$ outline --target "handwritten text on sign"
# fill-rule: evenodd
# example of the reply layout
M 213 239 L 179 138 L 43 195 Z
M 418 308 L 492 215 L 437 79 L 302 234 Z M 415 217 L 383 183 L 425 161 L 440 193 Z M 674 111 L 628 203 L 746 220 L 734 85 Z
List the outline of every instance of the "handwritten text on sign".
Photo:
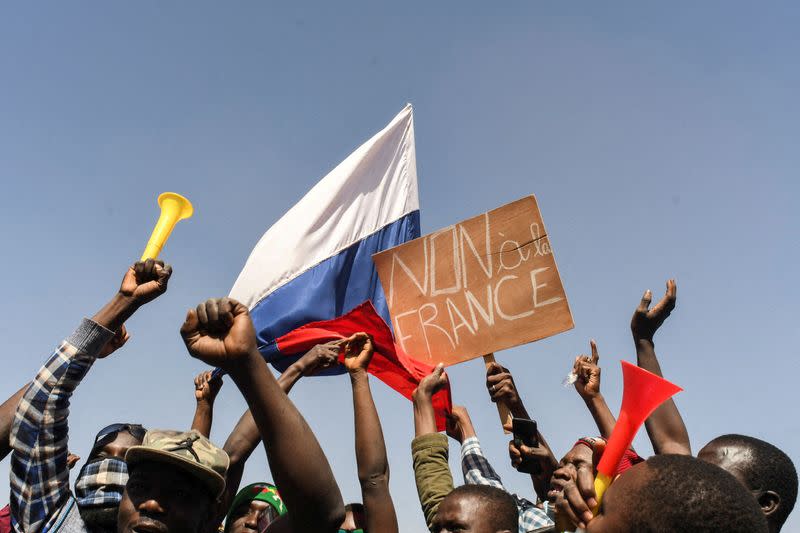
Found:
M 573 328 L 573 320 L 535 197 L 529 196 L 509 204 L 373 256 L 389 306 L 396 340 L 408 355 L 426 361 L 453 364 L 556 334 Z

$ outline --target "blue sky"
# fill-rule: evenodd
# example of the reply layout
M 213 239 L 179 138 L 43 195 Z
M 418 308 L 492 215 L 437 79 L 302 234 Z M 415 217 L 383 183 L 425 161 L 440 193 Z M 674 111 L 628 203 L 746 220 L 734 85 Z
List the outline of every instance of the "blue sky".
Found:
M 204 367 L 187 356 L 177 332 L 186 309 L 207 297 L 226 294 L 259 236 L 320 178 L 410 102 L 414 103 L 423 231 L 428 232 L 532 193 L 538 197 L 575 319 L 575 330 L 496 355 L 513 371 L 528 407 L 558 454 L 595 428 L 576 393 L 559 385 L 575 355 L 587 351 L 589 337 L 597 338 L 604 370 L 603 391 L 615 412 L 622 394 L 618 359 L 634 357 L 627 324 L 642 292 L 649 287 L 659 296 L 668 277 L 678 279 L 678 308 L 655 340 L 666 376 L 686 389 L 677 399 L 696 449 L 723 432 L 745 433 L 772 441 L 800 462 L 800 422 L 796 407 L 800 330 L 796 323 L 798 243 L 798 69 L 800 6 L 791 2 L 547 3 L 402 3 L 346 2 L 294 5 L 141 2 L 115 5 L 79 2 L 6 5 L 0 18 L 0 215 L 2 247 L 0 328 L 6 351 L 0 385 L 6 396 L 30 379 L 55 345 L 113 294 L 127 265 L 140 254 L 157 214 L 155 196 L 168 189 L 187 195 L 195 204 L 196 216 L 178 227 L 164 255 L 176 268 L 169 293 L 129 321 L 132 340 L 123 352 L 97 364 L 75 395 L 70 422 L 72 450 L 85 456 L 95 431 L 111 421 L 140 421 L 150 427 L 187 427 L 194 408 L 192 377 Z M 345 377 L 302 381 L 292 394 L 327 451 L 346 500 L 358 501 L 349 382 Z M 381 383 L 372 383 L 393 466 L 391 486 L 403 531 L 423 531 L 410 464 L 411 404 Z M 511 470 L 496 413 L 485 392 L 482 362 L 472 361 L 450 370 L 455 400 L 468 406 L 488 455 L 511 489 L 531 496 L 529 480 Z M 245 405 L 229 382 L 219 396 L 212 439 L 221 444 Z M 270 478 L 260 449 L 248 463 L 244 482 Z M 800 531 L 800 518 L 794 516 L 785 531 Z M 649 454 L 646 437 L 635 444 Z

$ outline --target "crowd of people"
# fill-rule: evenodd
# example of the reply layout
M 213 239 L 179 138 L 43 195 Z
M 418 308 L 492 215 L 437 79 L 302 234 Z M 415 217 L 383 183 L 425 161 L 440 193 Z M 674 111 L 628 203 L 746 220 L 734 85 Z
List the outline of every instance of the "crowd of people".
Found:
M 249 406 L 221 448 L 209 441 L 215 398 L 222 382 L 210 370 L 195 377 L 196 410 L 190 429 L 149 430 L 136 423 L 115 421 L 98 432 L 72 486 L 69 473 L 79 460 L 69 450 L 68 428 L 70 399 L 95 362 L 121 349 L 129 337 L 124 322 L 140 308 L 166 292 L 172 268 L 150 258 L 127 269 L 118 292 L 90 319 L 84 318 L 73 333 L 57 347 L 35 376 L 0 407 L 0 458 L 11 458 L 10 502 L 0 515 L 0 533 L 98 532 L 151 533 L 247 533 L 399 532 L 397 515 L 389 487 L 389 466 L 379 415 L 374 403 L 367 371 L 375 349 L 368 331 L 314 347 L 276 379 L 258 350 L 255 332 L 247 308 L 230 298 L 210 299 L 189 310 L 180 332 L 190 355 L 228 374 Z M 430 532 L 477 533 L 566 531 L 609 532 L 778 532 L 791 512 L 797 496 L 798 477 L 791 459 L 777 447 L 753 437 L 729 433 L 714 439 L 693 455 L 689 435 L 676 404 L 669 399 L 646 420 L 646 431 L 656 455 L 646 460 L 628 448 L 610 487 L 599 503 L 594 488 L 596 466 L 616 422 L 600 391 L 601 372 L 597 345 L 591 342 L 591 354 L 574 359 L 575 386 L 598 427 L 582 437 L 559 460 L 539 430 L 533 446 L 512 439 L 508 451 L 511 466 L 532 480 L 530 494 L 511 494 L 484 454 L 466 408 L 455 405 L 449 415 L 446 434 L 439 433 L 431 397 L 449 382 L 442 364 L 420 381 L 412 400 L 415 434 L 410 443 L 420 507 Z M 298 379 L 338 364 L 345 365 L 352 386 L 357 471 L 363 501 L 345 504 L 323 448 L 288 395 Z M 670 279 L 665 296 L 651 308 L 652 294 L 646 291 L 633 315 L 631 327 L 639 367 L 661 376 L 653 338 L 675 307 L 677 285 Z M 502 402 L 517 419 L 530 419 L 511 372 L 494 362 L 487 366 L 486 388 L 492 402 Z M 272 479 L 239 488 L 246 461 L 259 444 L 264 444 Z M 458 441 L 464 484 L 456 487 L 448 463 L 448 437 Z M 542 427 L 544 433 L 561 430 Z

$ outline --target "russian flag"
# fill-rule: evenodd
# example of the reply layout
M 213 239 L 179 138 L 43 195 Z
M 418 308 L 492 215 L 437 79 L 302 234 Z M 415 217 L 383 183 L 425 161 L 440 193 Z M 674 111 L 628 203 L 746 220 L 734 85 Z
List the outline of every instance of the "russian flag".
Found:
M 345 338 L 359 332 L 366 332 L 372 335 L 375 350 L 368 372 L 375 376 L 408 399 L 412 399 L 412 394 L 421 379 L 431 373 L 434 367 L 426 363 L 410 358 L 394 340 L 393 335 L 388 325 L 377 313 L 370 301 L 366 301 L 347 313 L 331 320 L 308 323 L 282 336 L 263 348 L 262 352 L 267 359 L 279 360 L 284 356 L 302 355 L 318 344 Z M 446 414 L 452 410 L 451 392 L 449 386 L 434 395 L 432 400 L 439 432 L 446 428 Z M 339 362 L 344 363 L 344 353 L 339 355 Z
M 409 103 L 388 125 L 356 150 L 321 180 L 294 206 L 265 233 L 254 248 L 229 295 L 248 307 L 256 329 L 260 352 L 279 370 L 284 371 L 303 352 L 290 349 L 303 343 L 278 343 L 279 339 L 309 324 L 335 320 L 358 308 L 357 313 L 376 313 L 385 325 L 391 323 L 387 304 L 371 255 L 421 236 L 412 107 Z M 366 300 L 373 302 L 369 309 L 360 307 Z M 387 383 L 406 395 L 405 391 Z M 368 316 L 365 323 L 374 323 Z

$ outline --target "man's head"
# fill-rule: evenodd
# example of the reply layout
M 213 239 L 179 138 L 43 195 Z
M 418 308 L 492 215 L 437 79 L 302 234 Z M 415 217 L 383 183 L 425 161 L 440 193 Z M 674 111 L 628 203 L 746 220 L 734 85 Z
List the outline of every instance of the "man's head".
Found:
M 129 471 L 129 478 L 119 510 L 118 533 L 197 533 L 206 529 L 216 509 L 215 504 L 225 487 L 225 475 L 230 462 L 226 453 L 212 444 L 196 431 L 182 432 L 163 430 L 151 430 L 145 436 L 142 445 L 130 448 L 125 456 Z
M 350 503 L 345 506 L 345 518 L 340 526 L 340 531 L 348 532 L 354 532 L 369 533 L 366 528 L 365 510 L 363 504 L 359 503 Z
M 239 491 L 232 502 L 225 520 L 225 533 L 250 533 L 255 532 L 262 533 L 268 525 L 280 516 L 285 515 L 287 510 L 275 486 L 268 483 L 255 483 L 245 487 Z
M 463 485 L 450 492 L 440 504 L 433 522 L 432 532 L 437 533 L 447 533 L 455 531 L 462 533 L 487 533 L 514 532 L 518 531 L 518 510 L 514 499 L 506 492 L 491 486 L 479 485 Z
M 730 474 L 715 466 L 686 455 L 658 455 L 631 468 L 614 481 L 605 494 L 599 513 L 587 526 L 586 533 L 630 533 L 668 531 L 747 533 L 767 532 L 765 520 L 754 499 Z
M 116 528 L 119 505 L 128 479 L 128 472 L 124 457 L 130 447 L 141 444 L 146 431 L 140 424 L 111 424 L 102 429 L 97 435 L 87 460 L 78 475 L 75 486 L 75 493 L 79 511 L 84 522 L 90 531 L 110 531 Z
M 755 496 L 773 531 L 780 529 L 794 507 L 798 490 L 798 477 L 794 464 L 786 454 L 773 445 L 759 439 L 742 435 L 730 434 L 715 438 L 699 451 L 698 458 L 716 465 L 730 473 Z

